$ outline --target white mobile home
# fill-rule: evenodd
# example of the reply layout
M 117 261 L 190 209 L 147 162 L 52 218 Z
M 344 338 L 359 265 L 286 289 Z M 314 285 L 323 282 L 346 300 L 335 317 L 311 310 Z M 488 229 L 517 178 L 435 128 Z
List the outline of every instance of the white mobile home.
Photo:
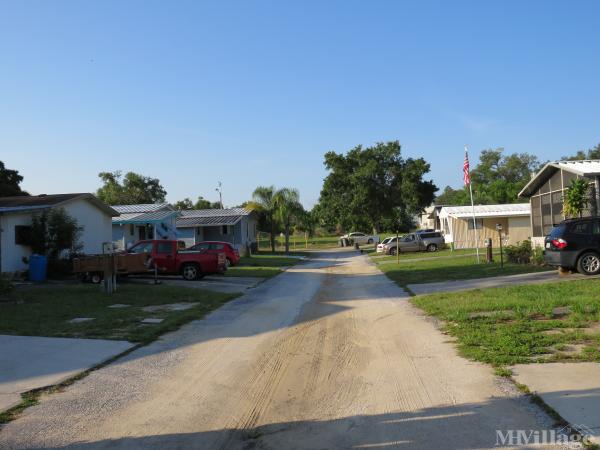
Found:
M 511 245 L 530 238 L 531 234 L 530 222 L 531 218 L 531 211 L 529 203 L 521 203 L 517 204 L 481 205 L 473 206 L 444 206 L 439 214 L 446 244 L 451 245 L 454 249 L 483 247 L 486 239 L 491 238 L 494 246 L 498 246 L 500 237 L 496 227 L 499 223 L 502 227 L 501 235 L 503 245 Z
M 111 242 L 111 218 L 118 214 L 114 209 L 100 201 L 93 195 L 89 193 L 75 193 L 69 194 L 5 197 L 0 198 L 0 272 L 10 272 L 25 271 L 28 267 L 23 259 L 29 257 L 32 253 L 26 238 L 27 232 L 30 228 L 33 215 L 54 208 L 64 208 L 67 213 L 74 218 L 82 229 L 80 237 L 84 253 L 91 254 L 102 253 L 103 243 Z

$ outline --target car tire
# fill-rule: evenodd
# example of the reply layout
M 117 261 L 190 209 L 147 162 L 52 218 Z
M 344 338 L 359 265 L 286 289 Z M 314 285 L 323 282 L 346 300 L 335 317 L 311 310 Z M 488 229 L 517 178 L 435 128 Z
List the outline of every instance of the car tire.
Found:
M 182 267 L 181 274 L 182 272 L 182 277 L 187 281 L 193 281 L 198 279 L 201 277 L 201 273 L 198 266 L 195 264 L 186 264 Z
M 103 278 L 102 274 L 98 273 L 92 273 L 89 278 L 91 283 L 94 284 L 98 284 L 102 282 Z
M 394 256 L 395 254 L 396 256 L 397 249 L 395 248 L 391 248 L 390 251 L 390 255 Z
M 577 268 L 578 272 L 587 275 L 596 275 L 600 273 L 600 255 L 594 252 L 587 252 L 580 256 L 577 262 Z
M 427 244 L 426 251 L 429 252 L 436 252 L 438 250 L 438 246 L 435 244 L 429 244 L 428 246 Z
M 373 244 L 373 239 L 368 239 L 367 244 L 369 245 Z
M 233 265 L 230 259 L 228 258 L 226 258 L 225 263 L 225 267 L 228 269 Z

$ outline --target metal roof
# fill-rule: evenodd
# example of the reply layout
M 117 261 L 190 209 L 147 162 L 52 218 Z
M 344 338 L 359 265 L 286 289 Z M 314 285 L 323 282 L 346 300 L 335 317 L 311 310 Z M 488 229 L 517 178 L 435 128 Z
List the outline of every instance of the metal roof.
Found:
M 488 217 L 501 217 L 522 216 L 526 216 L 530 215 L 531 211 L 530 203 L 517 203 L 515 204 L 478 205 L 477 205 L 472 208 L 471 206 L 444 206 L 438 215 L 442 218 L 448 217 L 457 218 L 468 218 L 473 217 L 473 208 L 475 212 L 475 217 L 481 218 Z
M 81 199 L 90 202 L 99 209 L 112 216 L 117 216 L 118 212 L 113 208 L 107 205 L 101 201 L 95 196 L 90 193 L 70 193 L 68 194 L 45 194 L 33 196 L 22 196 L 0 197 L 0 212 L 8 213 L 13 212 L 24 212 L 32 210 L 37 210 L 50 208 L 63 205 L 72 201 Z
M 113 224 L 140 224 L 161 222 L 166 219 L 175 215 L 179 215 L 177 211 L 165 210 L 167 211 L 157 211 L 145 213 L 130 213 L 122 214 L 112 220 Z
M 252 211 L 242 208 L 232 208 L 230 209 L 215 209 L 189 210 L 181 211 L 181 216 L 177 219 L 176 226 L 179 228 L 185 228 L 203 226 L 211 226 L 234 225 L 238 223 L 243 217 L 252 214 Z
M 163 210 L 168 210 L 172 211 L 175 209 L 168 203 L 162 202 L 164 203 L 142 204 L 120 205 L 114 205 L 113 208 L 121 214 L 130 213 L 146 213 L 158 211 Z
M 600 160 L 577 160 L 573 161 L 555 161 L 547 163 L 527 184 L 518 194 L 519 197 L 529 197 L 558 170 L 562 169 L 568 172 L 581 176 L 593 176 L 600 175 Z

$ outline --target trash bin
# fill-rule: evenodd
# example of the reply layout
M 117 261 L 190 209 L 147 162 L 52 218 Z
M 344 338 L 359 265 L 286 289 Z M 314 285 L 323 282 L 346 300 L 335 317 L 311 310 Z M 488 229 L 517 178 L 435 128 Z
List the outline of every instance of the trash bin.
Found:
M 30 281 L 41 282 L 45 281 L 47 277 L 47 257 L 43 255 L 34 254 L 29 257 L 29 270 L 28 277 Z

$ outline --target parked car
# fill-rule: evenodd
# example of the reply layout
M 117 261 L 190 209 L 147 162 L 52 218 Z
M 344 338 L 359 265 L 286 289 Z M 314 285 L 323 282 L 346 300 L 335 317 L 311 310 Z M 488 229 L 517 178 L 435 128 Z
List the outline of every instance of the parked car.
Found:
M 392 237 L 387 237 L 389 238 L 386 238 L 376 246 L 376 252 L 378 253 L 382 253 L 384 245 L 391 241 L 392 239 Z
M 544 260 L 549 265 L 569 269 L 575 269 L 579 272 L 586 275 L 595 275 L 600 273 L 600 219 L 596 218 L 567 219 L 551 230 L 550 234 L 545 237 L 544 248 Z
M 221 253 L 225 253 L 226 259 L 226 264 L 228 267 L 237 265 L 239 263 L 240 257 L 239 251 L 228 242 L 214 241 L 205 241 L 196 244 L 191 247 L 190 246 L 190 250 L 198 250 L 216 254 Z
M 399 247 L 400 253 L 404 252 L 423 251 L 434 252 L 444 247 L 445 243 L 443 235 L 439 232 L 418 232 L 406 235 L 400 238 L 398 242 L 390 242 L 384 245 L 383 252 L 388 255 L 395 255 Z
M 156 267 L 159 274 L 181 274 L 184 279 L 189 280 L 193 280 L 201 278 L 207 274 L 224 273 L 227 269 L 225 252 L 215 254 L 199 250 L 181 249 L 177 240 L 143 240 L 138 242 L 128 250 L 128 253 L 146 253 L 150 255 L 151 259 L 150 267 Z
M 357 244 L 362 245 L 366 244 L 370 245 L 371 244 L 378 243 L 380 240 L 379 236 L 375 235 L 368 235 L 364 233 L 360 232 L 353 232 L 342 236 L 341 239 L 345 239 L 349 240 L 351 244 Z

